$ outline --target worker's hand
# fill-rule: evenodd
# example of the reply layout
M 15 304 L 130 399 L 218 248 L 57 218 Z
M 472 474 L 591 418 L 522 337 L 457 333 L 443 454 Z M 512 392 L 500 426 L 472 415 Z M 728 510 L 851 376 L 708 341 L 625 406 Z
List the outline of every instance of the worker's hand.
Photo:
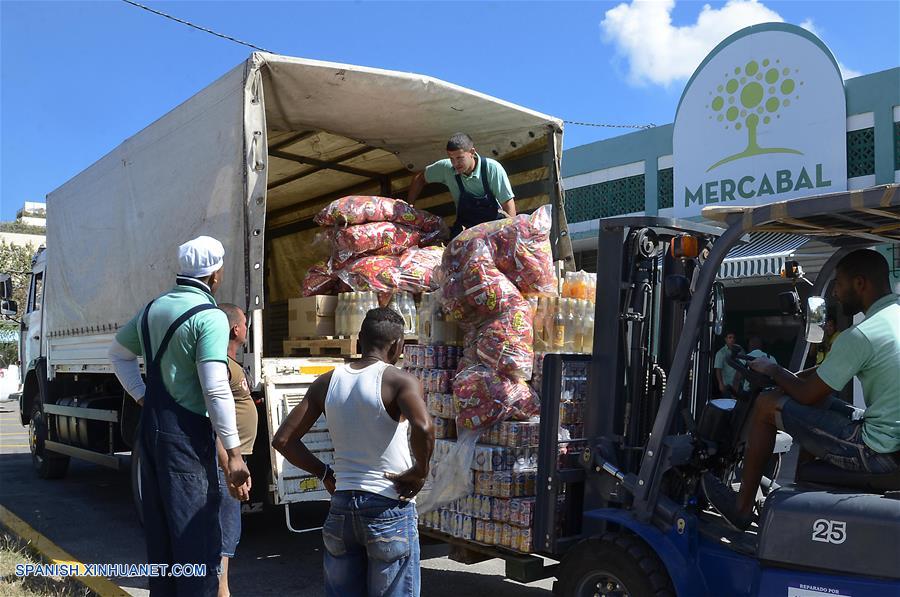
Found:
M 408 501 L 414 498 L 423 487 L 427 475 L 413 467 L 408 470 L 401 473 L 384 473 L 385 478 L 392 481 L 401 501 Z
M 774 377 L 775 371 L 778 367 L 778 363 L 763 357 L 758 357 L 748 363 L 750 369 L 769 377 Z
M 330 495 L 334 494 L 336 490 L 336 479 L 333 470 L 329 470 L 323 481 L 323 485 Z
M 229 455 L 228 462 L 228 478 L 229 492 L 232 486 L 238 494 L 234 496 L 241 501 L 245 501 L 249 499 L 249 494 L 251 486 L 251 480 L 249 470 L 240 455 Z

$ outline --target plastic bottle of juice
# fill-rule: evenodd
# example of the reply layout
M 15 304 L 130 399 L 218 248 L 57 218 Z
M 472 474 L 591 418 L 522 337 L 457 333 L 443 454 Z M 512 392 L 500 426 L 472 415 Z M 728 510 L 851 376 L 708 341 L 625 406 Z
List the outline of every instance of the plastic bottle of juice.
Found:
M 534 350 L 537 352 L 544 352 L 545 348 L 543 332 L 544 332 L 544 321 L 546 305 L 546 299 L 542 298 L 538 298 L 533 321 Z
M 346 327 L 345 323 L 346 305 L 346 293 L 337 294 L 337 305 L 335 311 L 335 335 L 340 336 L 345 335 L 345 331 Z
M 561 298 L 556 301 L 553 320 L 553 351 L 559 353 L 565 351 L 566 324 L 567 322 L 563 309 L 563 304 L 567 299 Z
M 593 302 L 587 301 L 586 300 L 584 316 L 582 320 L 583 338 L 582 349 L 584 353 L 589 354 L 593 353 L 594 326 L 595 322 L 594 314 L 595 310 Z
M 573 298 L 565 299 L 564 317 L 566 321 L 565 325 L 564 342 L 564 350 L 568 353 L 575 353 L 575 338 L 580 327 L 580 322 L 577 317 L 576 310 L 578 299 Z

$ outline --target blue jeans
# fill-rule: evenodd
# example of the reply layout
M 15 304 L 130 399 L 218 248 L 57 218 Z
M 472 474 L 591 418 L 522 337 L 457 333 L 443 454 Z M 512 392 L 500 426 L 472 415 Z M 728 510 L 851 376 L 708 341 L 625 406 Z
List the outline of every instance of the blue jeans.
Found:
M 222 557 L 234 558 L 241 534 L 241 503 L 229 493 L 224 472 L 219 466 L 218 473 L 219 490 L 221 495 L 219 511 L 219 518 L 222 540 Z
M 420 553 L 415 504 L 400 501 L 363 491 L 339 491 L 332 496 L 330 510 L 323 527 L 325 586 L 328 597 L 377 596 L 393 596 L 416 597 L 420 594 Z
M 816 457 L 848 471 L 862 471 L 875 474 L 895 472 L 900 466 L 893 455 L 875 452 L 864 443 L 862 436 L 863 419 L 853 420 L 855 415 L 861 414 L 860 410 L 832 395 L 828 397 L 822 407 L 803 405 L 785 396 L 782 403 L 782 410 L 776 418 L 777 427 L 790 434 L 805 449 Z

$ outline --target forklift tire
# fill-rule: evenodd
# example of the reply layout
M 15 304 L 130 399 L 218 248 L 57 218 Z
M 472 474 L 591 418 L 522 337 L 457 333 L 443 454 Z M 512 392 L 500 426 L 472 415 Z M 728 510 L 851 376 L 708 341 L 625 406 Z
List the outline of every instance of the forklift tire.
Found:
M 33 466 L 39 478 L 46 479 L 59 479 L 66 475 L 70 460 L 69 457 L 51 452 L 46 449 L 45 444 L 49 434 L 46 419 L 39 405 L 33 408 L 29 424 L 29 443 Z
M 141 464 L 141 456 L 140 441 L 135 440 L 132 447 L 130 467 L 130 474 L 132 494 L 133 501 L 138 521 L 142 528 L 144 524 L 143 515 L 141 480 L 140 470 Z
M 584 540 L 571 549 L 561 563 L 552 592 L 558 597 L 575 597 L 605 595 L 640 597 L 674 597 L 675 593 L 669 576 L 663 564 L 649 546 L 633 534 L 621 532 L 606 532 L 596 538 Z

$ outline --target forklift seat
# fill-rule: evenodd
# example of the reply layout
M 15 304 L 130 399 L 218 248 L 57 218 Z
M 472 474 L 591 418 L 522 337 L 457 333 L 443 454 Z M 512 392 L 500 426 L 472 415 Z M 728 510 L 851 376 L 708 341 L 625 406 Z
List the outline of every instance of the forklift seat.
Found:
M 852 489 L 857 489 L 873 493 L 883 493 L 891 491 L 900 491 L 900 470 L 890 473 L 876 474 L 860 471 L 848 471 L 822 460 L 815 460 L 798 466 L 796 478 L 797 483 L 808 483 Z

